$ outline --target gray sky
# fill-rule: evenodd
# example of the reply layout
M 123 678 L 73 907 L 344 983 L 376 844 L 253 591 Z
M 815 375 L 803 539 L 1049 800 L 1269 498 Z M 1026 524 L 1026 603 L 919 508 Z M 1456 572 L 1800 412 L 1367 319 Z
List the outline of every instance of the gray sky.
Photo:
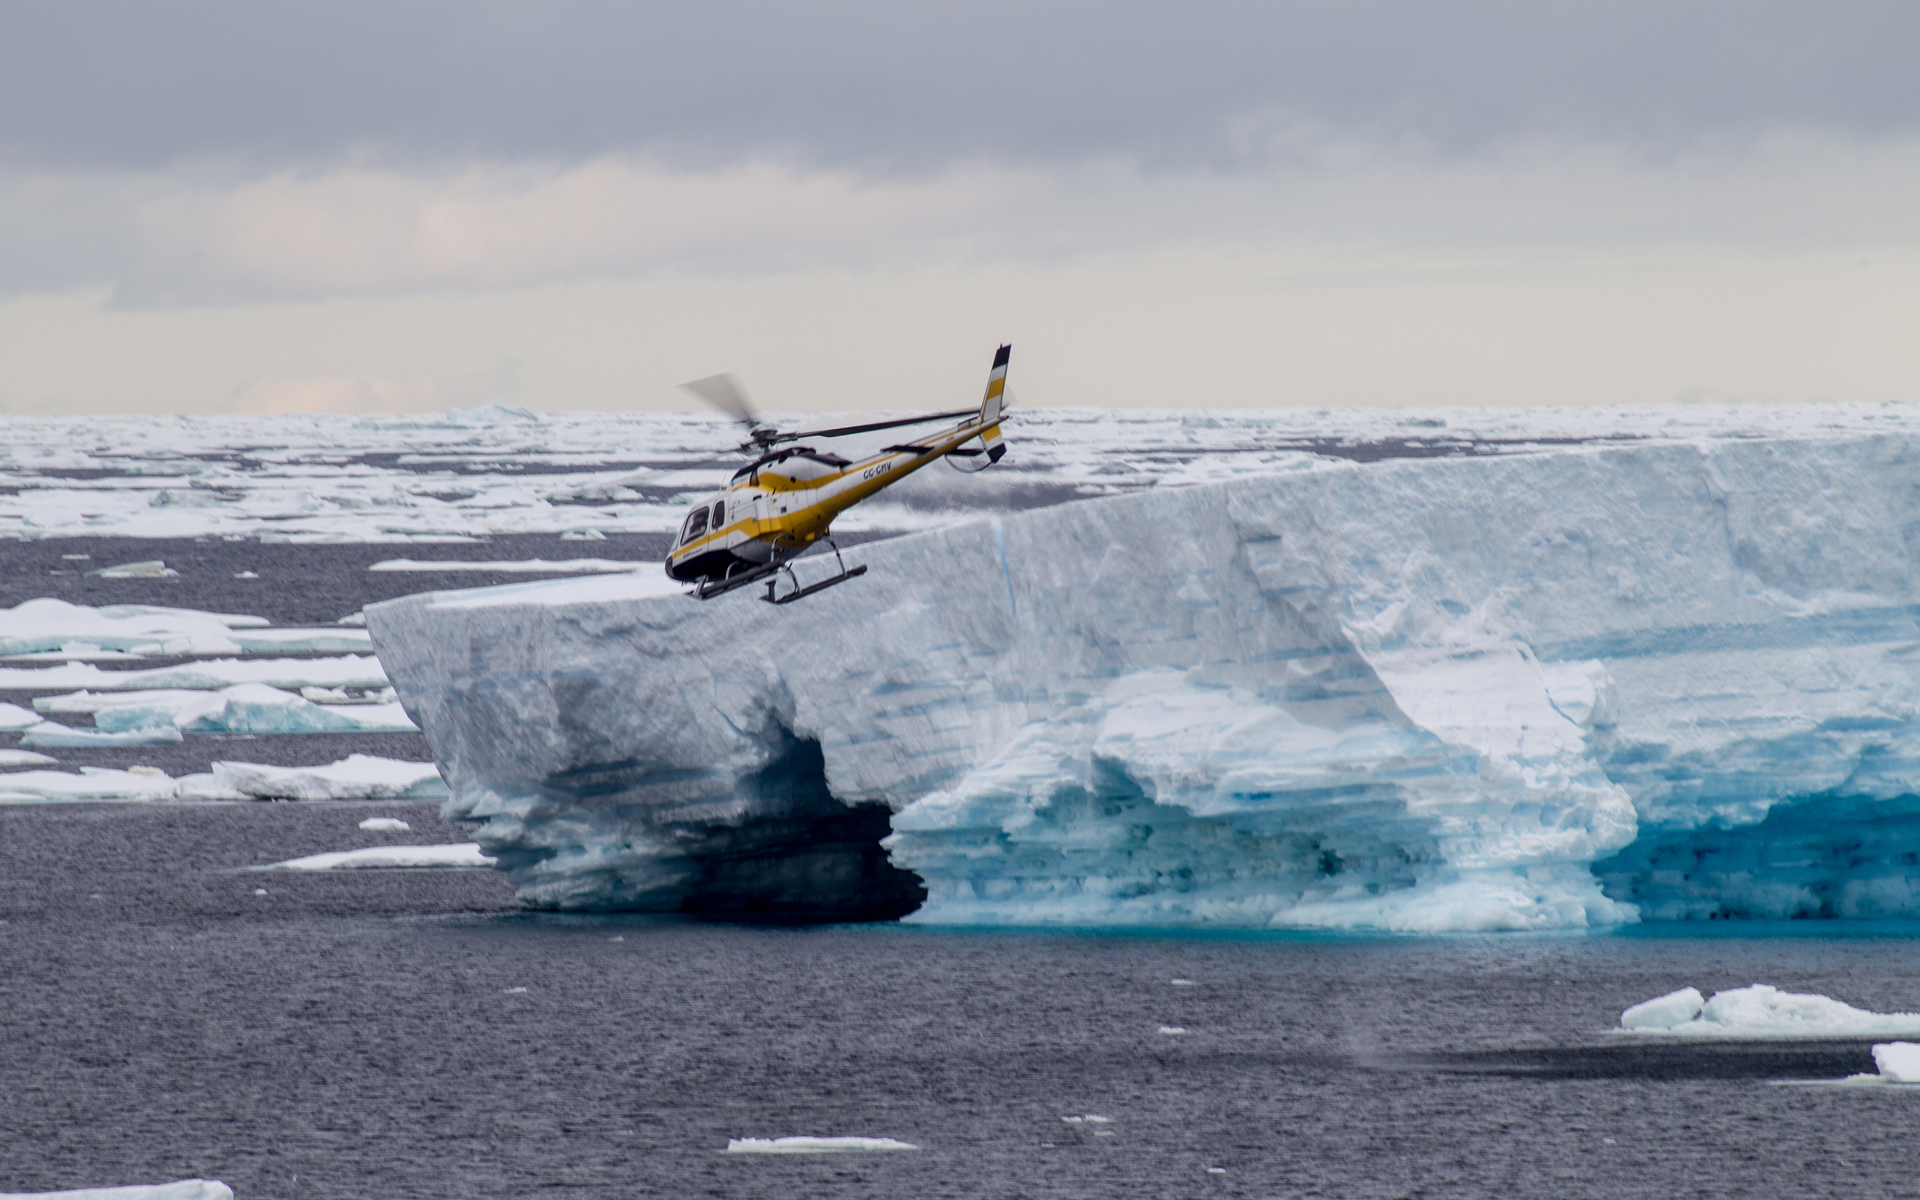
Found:
M 1895 332 L 1920 314 L 1920 224 L 1911 213 L 1920 175 L 1920 9 L 1909 3 L 1461 3 L 1027 4 L 155 3 L 15 2 L 0 8 L 0 412 L 430 407 L 492 398 L 552 408 L 674 405 L 677 379 L 750 365 L 760 386 L 803 406 L 862 407 L 977 390 L 973 360 L 1017 336 L 1033 402 L 1155 404 L 1651 402 L 1683 398 L 1920 400 L 1920 366 Z

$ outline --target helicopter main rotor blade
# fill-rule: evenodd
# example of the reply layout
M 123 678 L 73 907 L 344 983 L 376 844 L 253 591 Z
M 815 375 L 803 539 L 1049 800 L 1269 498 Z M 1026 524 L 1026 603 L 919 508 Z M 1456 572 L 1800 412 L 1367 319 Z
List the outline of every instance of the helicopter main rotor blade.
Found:
M 801 430 L 795 436 L 799 438 L 834 437 L 874 431 L 941 420 L 977 415 L 981 411 L 977 408 L 970 408 L 901 419 L 832 428 L 823 430 Z
M 730 416 L 751 430 L 761 425 L 759 415 L 734 376 L 723 373 L 683 384 L 682 389 L 692 393 L 714 408 Z

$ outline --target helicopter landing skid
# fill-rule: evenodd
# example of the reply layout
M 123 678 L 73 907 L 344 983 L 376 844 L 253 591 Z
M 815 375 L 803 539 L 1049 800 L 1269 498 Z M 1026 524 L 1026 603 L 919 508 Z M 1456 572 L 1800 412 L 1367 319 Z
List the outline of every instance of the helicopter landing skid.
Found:
M 785 565 L 780 563 L 768 563 L 753 568 L 748 571 L 719 580 L 710 580 L 700 583 L 691 594 L 697 599 L 706 600 L 755 583 L 779 572 Z
M 840 570 L 838 574 L 801 587 L 789 563 L 780 563 L 778 569 L 784 570 L 791 582 L 795 585 L 793 590 L 783 596 L 776 595 L 776 580 L 769 578 L 766 593 L 760 598 L 775 605 L 790 603 L 866 573 L 868 567 L 864 564 L 850 568 L 846 566 L 837 545 L 830 540 L 826 543 L 831 547 Z

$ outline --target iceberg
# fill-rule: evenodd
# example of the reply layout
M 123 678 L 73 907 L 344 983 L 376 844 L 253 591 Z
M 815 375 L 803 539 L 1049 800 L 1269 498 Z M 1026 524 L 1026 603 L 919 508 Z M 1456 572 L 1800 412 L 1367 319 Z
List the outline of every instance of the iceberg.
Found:
M 77 749 L 178 744 L 184 740 L 180 729 L 170 726 L 163 726 L 111 731 L 107 730 L 79 728 L 45 720 L 25 731 L 19 745 L 28 747 Z
M 1860 1009 L 1822 995 L 1785 992 L 1771 985 L 1758 984 L 1719 992 L 1703 1003 L 1698 989 L 1688 988 L 1626 1009 L 1616 1032 L 1689 1038 L 1767 1039 L 1813 1037 L 1882 1036 L 1892 1034 L 1920 1034 L 1920 1012 L 1879 1013 Z
M 740 593 L 703 604 L 628 575 L 417 595 L 367 607 L 369 629 L 401 701 L 425 731 L 452 791 L 445 815 L 465 823 L 529 903 L 554 907 L 901 915 L 923 923 L 1364 928 L 1417 932 L 1577 928 L 1663 916 L 1920 914 L 1908 864 L 1920 848 L 1920 604 L 1915 577 L 1920 441 L 1900 432 L 1584 444 L 1506 456 L 1317 462 L 1059 505 L 860 546 L 866 577 L 780 609 Z

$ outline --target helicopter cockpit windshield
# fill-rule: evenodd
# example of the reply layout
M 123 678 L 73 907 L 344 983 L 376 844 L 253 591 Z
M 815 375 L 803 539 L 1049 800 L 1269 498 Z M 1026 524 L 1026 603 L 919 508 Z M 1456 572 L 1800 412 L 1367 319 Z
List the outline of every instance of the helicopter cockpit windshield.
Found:
M 679 543 L 685 545 L 705 533 L 708 525 L 708 508 L 704 505 L 694 509 L 685 521 Z

